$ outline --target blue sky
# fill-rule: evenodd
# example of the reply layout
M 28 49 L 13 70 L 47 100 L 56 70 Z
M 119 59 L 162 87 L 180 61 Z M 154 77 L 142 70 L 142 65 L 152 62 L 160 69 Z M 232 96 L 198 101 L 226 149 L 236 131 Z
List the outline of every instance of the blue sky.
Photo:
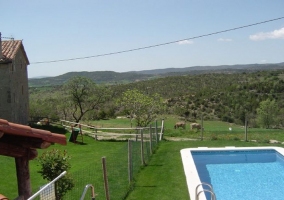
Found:
M 277 63 L 284 62 L 284 18 L 282 19 L 245 28 L 190 40 L 186 39 L 269 20 L 284 17 L 284 0 L 166 0 L 123 0 L 119 1 L 110 0 L 106 1 L 90 0 L 77 1 L 73 0 L 51 0 L 47 1 L 29 0 L 1 0 L 0 31 L 3 37 L 13 37 L 17 40 L 22 40 L 30 62 L 28 69 L 29 77 L 48 76 L 57 76 L 72 71 L 112 71 L 121 72 L 168 68 L 181 68 L 195 66 L 207 66 L 262 63 Z M 180 40 L 184 41 L 126 53 L 60 62 L 50 62 L 38 64 L 35 62 L 41 62 L 94 56 L 144 47 Z

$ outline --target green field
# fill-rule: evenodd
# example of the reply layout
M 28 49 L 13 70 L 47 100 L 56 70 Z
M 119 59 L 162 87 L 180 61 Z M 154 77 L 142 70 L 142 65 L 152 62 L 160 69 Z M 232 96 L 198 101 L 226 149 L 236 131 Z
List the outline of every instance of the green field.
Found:
M 284 137 L 283 130 L 277 129 L 248 129 L 248 138 L 249 142 L 244 142 L 244 128 L 238 125 L 231 124 L 217 121 L 204 121 L 204 128 L 203 141 L 200 140 L 201 132 L 192 131 L 189 127 L 189 122 L 185 129 L 174 129 L 173 127 L 177 119 L 169 116 L 165 118 L 165 140 L 161 141 L 151 159 L 147 159 L 147 167 L 138 166 L 139 175 L 135 177 L 134 187 L 129 192 L 128 196 L 125 198 L 128 190 L 127 169 L 127 142 L 103 141 L 96 141 L 92 138 L 84 136 L 84 144 L 76 144 L 68 142 L 67 146 L 53 145 L 48 149 L 57 148 L 55 149 L 66 150 L 71 157 L 71 168 L 70 172 L 74 178 L 76 187 L 72 191 L 67 194 L 66 199 L 79 199 L 83 191 L 85 185 L 92 183 L 95 187 L 95 191 L 98 195 L 95 199 L 105 199 L 102 175 L 102 166 L 101 159 L 105 156 L 107 160 L 109 181 L 112 199 L 142 200 L 143 199 L 189 199 L 185 178 L 181 161 L 180 150 L 184 148 L 197 147 L 201 146 L 214 147 L 234 146 L 238 147 L 245 146 L 283 146 Z M 14 159 L 2 156 L 0 159 L 1 164 L 0 177 L 1 193 L 13 200 L 17 195 L 16 173 Z M 46 183 L 41 177 L 38 172 L 39 168 L 37 160 L 32 160 L 30 164 L 31 179 L 33 192 L 37 191 L 39 187 Z M 111 120 L 103 120 L 96 122 L 88 122 L 94 125 L 104 127 L 130 127 L 130 119 L 113 119 Z M 186 139 L 196 139 L 196 141 L 169 141 L 174 138 L 179 140 Z M 273 144 L 268 143 L 270 139 L 279 141 L 279 143 Z M 47 150 L 38 150 L 39 154 Z M 69 138 L 70 134 L 65 135 Z M 228 127 L 232 128 L 231 132 Z

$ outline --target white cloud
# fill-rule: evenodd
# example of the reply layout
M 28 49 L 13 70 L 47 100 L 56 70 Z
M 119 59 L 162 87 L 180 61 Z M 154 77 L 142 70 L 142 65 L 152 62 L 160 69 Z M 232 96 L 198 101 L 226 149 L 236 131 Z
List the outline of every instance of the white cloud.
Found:
M 260 63 L 267 63 L 267 60 L 263 59 L 265 60 L 261 60 Z
M 193 41 L 189 40 L 183 40 L 176 43 L 180 45 L 193 44 Z
M 271 31 L 273 32 L 262 32 L 252 35 L 249 36 L 250 39 L 256 41 L 260 40 L 273 39 L 284 39 L 284 28 L 280 28 L 282 29 Z
M 219 38 L 218 41 L 223 42 L 231 42 L 232 40 L 233 39 L 225 38 Z

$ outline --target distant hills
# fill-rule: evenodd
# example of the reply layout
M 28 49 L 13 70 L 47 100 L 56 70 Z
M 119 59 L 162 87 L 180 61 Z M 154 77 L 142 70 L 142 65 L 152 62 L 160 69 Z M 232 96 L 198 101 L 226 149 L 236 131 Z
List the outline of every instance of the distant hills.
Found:
M 33 78 L 29 78 L 29 86 L 32 87 L 53 86 L 57 85 L 61 85 L 68 81 L 71 77 L 80 76 L 86 77 L 91 79 L 98 84 L 119 84 L 128 83 L 152 79 L 169 76 L 177 76 L 191 74 L 219 73 L 236 73 L 261 71 L 274 70 L 279 70 L 284 69 L 284 61 L 283 63 L 269 64 L 254 64 L 232 65 L 208 66 L 198 66 L 182 68 L 172 68 L 158 69 L 137 71 L 133 71 L 120 73 L 112 71 L 103 71 L 85 72 L 87 71 L 79 72 L 69 72 L 65 74 L 59 76 L 51 77 L 47 77 L 39 78 L 41 77 Z

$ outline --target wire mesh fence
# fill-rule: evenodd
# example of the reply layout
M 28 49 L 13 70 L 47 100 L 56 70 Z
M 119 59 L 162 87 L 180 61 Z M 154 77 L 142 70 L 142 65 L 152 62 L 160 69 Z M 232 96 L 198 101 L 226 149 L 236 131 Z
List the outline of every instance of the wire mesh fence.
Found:
M 121 147 L 107 156 L 100 159 L 90 159 L 87 166 L 86 165 L 78 170 L 71 173 L 72 178 L 75 186 L 69 191 L 66 194 L 63 198 L 65 200 L 91 199 L 95 192 L 96 199 L 125 199 L 128 193 L 132 188 L 138 173 L 141 169 L 143 167 L 149 163 L 152 153 L 154 152 L 158 145 L 160 137 L 158 132 L 159 129 L 155 128 L 155 124 L 153 124 L 153 128 L 150 127 L 146 128 L 142 128 L 136 133 L 137 137 L 133 137 L 123 141 L 116 141 L 122 143 Z M 89 185 L 93 186 L 94 191 L 90 189 L 86 188 Z M 52 200 L 50 199 L 44 199 L 39 196 L 36 199 Z M 83 193 L 85 197 L 81 197 Z
M 117 152 L 105 157 L 104 156 L 101 161 L 96 161 L 83 169 L 72 174 L 73 180 L 74 178 L 75 187 L 65 195 L 64 199 L 68 200 L 71 199 L 80 199 L 85 186 L 88 184 L 92 184 L 94 186 L 95 190 L 96 199 L 125 199 L 128 193 L 131 189 L 133 185 L 135 178 L 143 166 L 147 164 L 150 160 L 151 155 L 151 151 L 156 150 L 158 142 L 152 142 L 152 147 L 150 150 L 150 139 L 147 135 L 143 134 L 145 137 L 142 143 L 141 139 L 137 140 L 128 140 Z M 93 195 L 90 190 L 86 193 L 86 197 Z M 105 161 L 105 169 L 103 168 L 103 159 L 104 157 Z M 105 173 L 106 175 L 105 180 L 103 174 Z

